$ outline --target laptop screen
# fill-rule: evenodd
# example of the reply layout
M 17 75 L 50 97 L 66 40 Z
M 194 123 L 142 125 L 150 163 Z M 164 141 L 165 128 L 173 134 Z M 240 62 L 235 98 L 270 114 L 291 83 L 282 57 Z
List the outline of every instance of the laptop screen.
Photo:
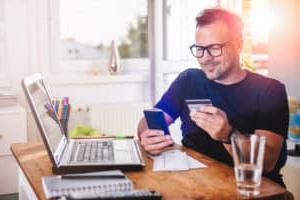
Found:
M 52 153 L 56 152 L 60 142 L 64 136 L 61 130 L 60 125 L 57 121 L 57 117 L 55 113 L 50 111 L 53 107 L 51 103 L 51 101 L 43 81 L 41 79 L 35 81 L 28 85 L 27 86 L 30 97 L 31 95 L 32 106 L 35 107 L 37 118 L 39 118 L 40 122 L 41 129 L 42 129 L 50 149 Z

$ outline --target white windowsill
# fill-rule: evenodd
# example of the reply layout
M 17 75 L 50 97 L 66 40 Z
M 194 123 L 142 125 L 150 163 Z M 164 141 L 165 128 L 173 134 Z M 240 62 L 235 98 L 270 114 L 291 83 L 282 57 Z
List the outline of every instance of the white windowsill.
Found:
M 93 75 L 85 74 L 69 74 L 68 76 L 64 75 L 60 75 L 50 76 L 48 80 L 51 84 L 56 85 L 67 85 L 88 84 L 96 84 L 94 85 L 101 84 L 123 83 L 145 82 L 149 79 L 147 73 L 143 72 L 121 72 L 117 74 L 112 74 L 106 73 Z

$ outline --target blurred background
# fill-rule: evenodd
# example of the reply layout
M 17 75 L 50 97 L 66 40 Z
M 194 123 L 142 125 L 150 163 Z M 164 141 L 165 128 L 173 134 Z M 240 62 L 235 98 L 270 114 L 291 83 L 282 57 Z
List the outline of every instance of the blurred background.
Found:
M 74 109 L 72 115 L 72 123 L 81 122 L 96 129 L 102 134 L 135 135 L 138 120 L 142 114 L 142 109 L 153 105 L 181 70 L 191 67 L 198 67 L 196 60 L 190 55 L 189 46 L 194 43 L 195 17 L 200 11 L 208 7 L 217 6 L 231 10 L 241 16 L 245 26 L 242 58 L 243 67 L 256 72 L 279 80 L 285 84 L 289 98 L 291 119 L 288 144 L 290 150 L 295 151 L 300 139 L 300 126 L 295 117 L 300 113 L 300 27 L 297 22 L 300 18 L 300 0 L 128 0 L 124 1 L 116 0 L 0 0 L 0 167 L 0 180 L 7 180 L 7 184 L 0 183 L 0 198 L 18 198 L 17 166 L 9 150 L 9 144 L 17 142 L 40 141 L 40 137 L 20 86 L 20 81 L 24 76 L 37 72 L 43 73 L 51 89 L 51 93 L 54 98 L 69 97 Z M 299 157 L 289 156 L 286 166 L 283 170 L 284 178 L 288 188 L 294 195 L 296 200 L 300 198 L 300 162 Z M 116 42 L 120 57 L 120 73 L 111 74 L 108 66 L 112 39 Z M 176 122 L 171 131 L 177 143 L 181 140 L 179 126 L 180 122 Z M 10 126 L 12 120 L 17 126 Z M 116 121 L 123 122 L 116 126 Z

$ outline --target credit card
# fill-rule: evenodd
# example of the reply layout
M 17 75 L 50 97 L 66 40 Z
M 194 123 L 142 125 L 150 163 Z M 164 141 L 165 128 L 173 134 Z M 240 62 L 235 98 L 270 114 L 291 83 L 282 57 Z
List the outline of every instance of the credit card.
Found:
M 193 110 L 197 111 L 200 110 L 201 106 L 206 105 L 212 105 L 212 103 L 211 99 L 186 99 L 185 101 L 188 107 L 190 112 Z

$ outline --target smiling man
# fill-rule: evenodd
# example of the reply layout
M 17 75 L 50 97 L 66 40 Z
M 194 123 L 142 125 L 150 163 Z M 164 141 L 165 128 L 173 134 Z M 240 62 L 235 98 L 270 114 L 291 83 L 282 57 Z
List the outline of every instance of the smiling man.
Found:
M 171 125 L 179 116 L 182 122 L 181 128 L 183 137 L 182 144 L 218 160 L 232 165 L 232 153 L 230 141 L 230 136 L 235 132 L 250 134 L 262 135 L 266 137 L 266 145 L 264 163 L 264 175 L 284 186 L 280 173 L 280 169 L 285 164 L 287 155 L 286 142 L 288 123 L 288 110 L 287 97 L 284 85 L 278 81 L 241 69 L 240 62 L 240 55 L 243 43 L 242 38 L 243 25 L 241 20 L 238 16 L 223 9 L 206 9 L 196 19 L 195 43 L 190 48 L 192 54 L 198 61 L 201 68 L 185 70 L 178 76 L 155 106 L 164 111 L 166 122 Z M 143 118 L 138 125 L 138 132 L 141 143 L 145 150 L 152 154 L 158 154 L 174 143 L 172 137 L 164 135 L 162 131 L 148 129 L 146 122 Z M 212 100 L 212 105 L 202 106 L 200 110 L 190 112 L 184 100 L 207 99 Z

